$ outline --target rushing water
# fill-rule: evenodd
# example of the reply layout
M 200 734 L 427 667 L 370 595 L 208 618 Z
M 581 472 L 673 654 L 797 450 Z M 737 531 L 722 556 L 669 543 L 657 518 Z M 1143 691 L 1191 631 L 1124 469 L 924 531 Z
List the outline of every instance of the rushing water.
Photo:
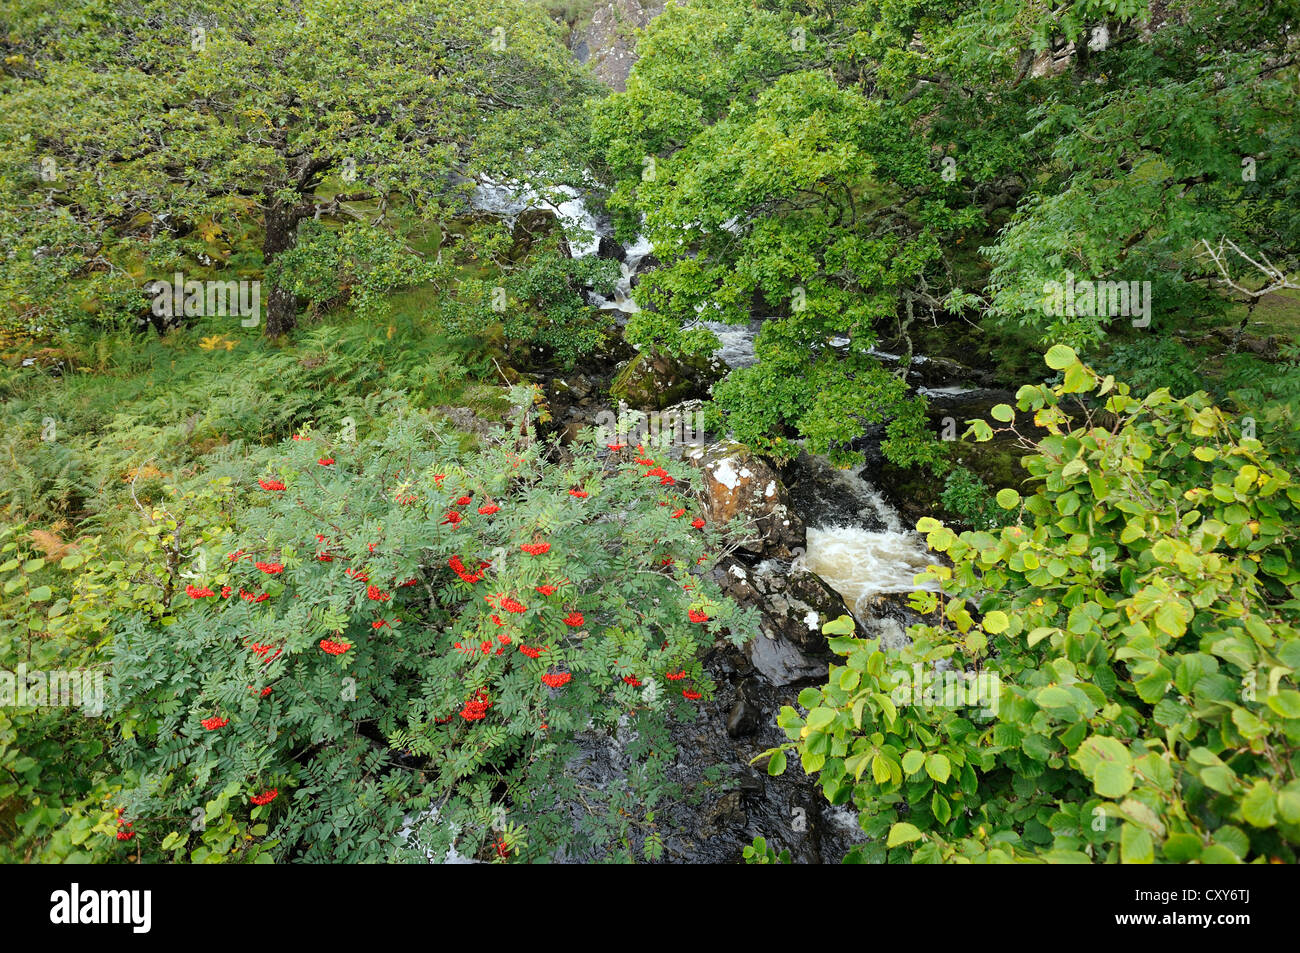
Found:
M 815 456 L 801 459 L 792 493 L 796 508 L 808 523 L 806 551 L 795 560 L 795 567 L 814 571 L 843 596 L 848 607 L 863 624 L 871 628 L 878 615 L 876 604 L 881 595 L 915 590 L 914 576 L 934 560 L 919 534 L 902 526 L 901 518 L 876 487 L 852 471 L 835 469 L 825 457 Z
M 718 693 L 702 707 L 699 721 L 674 725 L 672 732 L 678 753 L 667 778 L 703 800 L 670 800 L 660 805 L 660 822 L 666 833 L 666 860 L 680 862 L 737 862 L 741 848 L 757 833 L 789 846 L 800 862 L 837 862 L 863 835 L 854 810 L 826 806 L 811 779 L 796 771 L 774 779 L 749 766 L 750 759 L 785 739 L 774 722 L 781 705 L 793 704 L 798 688 L 772 685 L 744 664 L 715 657 L 708 662 Z M 866 631 L 889 646 L 905 643 L 905 627 L 914 617 L 885 595 L 915 590 L 914 577 L 933 560 L 919 534 L 909 529 L 877 488 L 855 472 L 836 469 L 824 457 L 802 454 L 788 480 L 793 507 L 808 526 L 805 550 L 788 567 L 782 564 L 774 571 L 805 569 L 816 573 L 838 592 Z M 609 224 L 596 221 L 576 194 L 556 206 L 518 189 L 489 183 L 476 192 L 476 206 L 511 217 L 532 206 L 556 210 L 575 256 L 595 254 Z M 570 766 L 574 776 L 594 788 L 622 784 L 628 768 L 625 738 L 592 732 L 578 737 L 581 753 Z M 592 307 L 615 312 L 620 321 L 639 310 L 631 295 L 635 277 L 654 247 L 641 236 L 625 251 L 612 297 L 591 296 Z M 730 369 L 748 367 L 757 362 L 754 343 L 763 321 L 755 320 L 746 325 L 699 321 L 720 339 L 716 354 Z M 748 704 L 757 718 L 751 734 L 734 734 L 726 728 L 741 704 Z M 554 860 L 599 860 L 599 856 L 574 855 Z M 791 818 L 806 816 L 807 827 L 794 826 Z M 843 348 L 851 342 L 841 337 L 831 344 Z M 723 783 L 708 779 L 721 769 Z

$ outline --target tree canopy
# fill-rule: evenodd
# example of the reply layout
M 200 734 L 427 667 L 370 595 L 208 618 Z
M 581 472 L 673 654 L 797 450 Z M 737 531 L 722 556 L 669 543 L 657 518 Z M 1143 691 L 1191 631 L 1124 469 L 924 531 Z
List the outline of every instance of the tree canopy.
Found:
M 1151 6 L 1143 2 L 816 2 L 701 0 L 669 9 L 649 26 L 626 91 L 599 103 L 595 119 L 601 153 L 614 184 L 609 203 L 629 232 L 643 224 L 664 264 L 637 289 L 644 310 L 628 328 L 638 342 L 687 351 L 711 346 L 699 320 L 748 321 L 752 311 L 770 316 L 758 340 L 759 366 L 733 373 L 715 396 L 737 433 L 780 452 L 782 438 L 798 433 L 817 451 L 842 447 L 882 418 L 891 419 L 892 454 L 902 462 L 926 456 L 916 405 L 870 354 L 883 336 L 911 355 L 910 332 L 922 322 L 977 320 L 990 335 L 1021 335 L 1041 344 L 1064 341 L 1085 349 L 1144 333 L 1150 341 L 1198 315 L 1220 315 L 1233 299 L 1252 302 L 1295 272 L 1300 145 L 1291 112 L 1296 80 L 1294 4 L 1274 4 L 1264 11 L 1189 0 Z M 1150 282 L 1149 325 L 1087 307 L 1052 316 L 1043 299 L 1046 283 L 1081 280 Z

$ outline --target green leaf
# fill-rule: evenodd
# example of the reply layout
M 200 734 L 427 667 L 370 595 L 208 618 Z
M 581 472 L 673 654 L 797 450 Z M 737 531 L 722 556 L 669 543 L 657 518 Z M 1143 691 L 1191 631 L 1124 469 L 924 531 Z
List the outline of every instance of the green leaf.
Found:
M 1015 489 L 1009 488 L 1003 488 L 998 491 L 995 498 L 997 503 L 1001 508 L 1009 510 L 1015 508 L 1019 503 L 1021 498 L 1019 493 Z
M 952 812 L 951 807 L 947 799 L 936 789 L 932 795 L 931 804 L 931 810 L 936 819 L 942 824 L 947 824 L 951 818 Z
M 1028 633 L 1027 640 L 1028 647 L 1032 647 L 1044 639 L 1061 631 L 1054 627 L 1048 627 L 1044 626 L 1035 628 Z
M 779 750 L 774 752 L 767 765 L 767 773 L 771 776 L 779 776 L 785 772 L 787 765 L 787 756 L 783 750 Z
M 922 835 L 919 829 L 907 822 L 898 822 L 891 827 L 888 837 L 886 846 L 890 848 L 922 839 Z
M 996 420 L 1002 422 L 1011 422 L 1014 418 L 1014 411 L 1012 407 L 1005 403 L 1001 403 L 993 406 L 990 410 L 990 415 Z
M 949 759 L 944 755 L 936 753 L 929 755 L 926 759 L 925 765 L 927 774 L 938 783 L 942 784 L 947 782 L 951 773 L 951 765 Z
M 1300 691 L 1285 689 L 1270 694 L 1267 698 L 1267 704 L 1270 709 L 1287 719 L 1300 719 Z
M 806 727 L 810 733 L 823 730 L 833 722 L 837 713 L 834 709 L 823 707 L 816 707 L 810 711 L 806 720 Z
M 997 634 L 1006 630 L 1009 624 L 1009 620 L 1006 614 L 998 609 L 985 614 L 982 625 L 985 630 L 990 633 Z
M 889 783 L 891 776 L 888 762 L 882 755 L 876 755 L 872 760 L 871 765 L 873 778 L 877 784 L 882 785 Z
M 855 631 L 856 624 L 851 615 L 842 615 L 835 619 L 824 623 L 821 630 L 823 634 L 830 635 L 852 635 Z
M 1154 863 L 1154 847 L 1152 838 L 1149 832 L 1133 823 L 1126 822 L 1121 829 L 1121 861 L 1126 864 L 1149 864 Z
M 1099 795 L 1109 798 L 1118 798 L 1124 796 L 1132 789 L 1134 781 L 1133 774 L 1131 767 L 1114 762 L 1106 761 L 1099 764 L 1093 778 L 1096 791 Z
M 1045 355 L 1045 361 L 1048 367 L 1054 370 L 1062 370 L 1078 360 L 1076 352 L 1070 347 L 1062 344 L 1058 344 L 1051 347 Z
M 1242 817 L 1253 826 L 1261 828 L 1272 827 L 1276 821 L 1276 812 L 1274 794 L 1267 781 L 1260 779 L 1248 790 L 1241 801 Z
M 902 767 L 904 772 L 909 776 L 913 775 L 922 767 L 925 762 L 925 756 L 920 750 L 912 749 L 905 753 L 902 759 Z

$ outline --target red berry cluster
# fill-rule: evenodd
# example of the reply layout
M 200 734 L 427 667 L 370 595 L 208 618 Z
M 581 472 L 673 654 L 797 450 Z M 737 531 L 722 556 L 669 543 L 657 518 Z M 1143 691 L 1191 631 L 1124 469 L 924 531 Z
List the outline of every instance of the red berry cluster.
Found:
M 487 504 L 478 508 L 478 512 L 482 515 L 491 515 L 499 511 L 500 507 L 495 504 Z
M 541 676 L 541 681 L 548 686 L 552 688 L 559 688 L 568 683 L 572 678 L 571 673 L 565 672 L 560 673 L 546 673 Z
M 208 587 L 199 588 L 190 584 L 184 589 L 187 595 L 195 599 L 215 596 L 215 592 Z
M 266 562 L 256 562 L 255 565 L 257 569 L 267 574 L 277 574 L 282 573 L 284 568 L 283 564 Z
M 686 676 L 686 672 L 684 670 L 674 673 L 665 673 L 665 678 L 669 680 L 676 681 L 683 680 Z
M 545 648 L 536 648 L 521 644 L 518 650 L 530 658 L 537 659 L 545 650 Z
M 265 790 L 262 794 L 250 796 L 249 800 L 252 804 L 260 806 L 266 804 L 275 799 L 278 795 L 278 789 L 273 788 Z
M 351 644 L 333 641 L 328 639 L 323 639 L 319 644 L 321 649 L 328 654 L 337 656 L 346 652 L 352 647 Z
M 542 555 L 550 551 L 551 545 L 548 543 L 532 543 L 530 544 L 522 544 L 520 548 L 525 553 L 531 555 Z
M 702 697 L 700 693 L 692 690 L 687 689 L 682 692 L 683 697 L 689 700 L 698 700 Z
M 378 586 L 372 584 L 367 587 L 367 598 L 373 601 L 388 601 L 391 597 L 391 595 L 382 591 Z
M 284 491 L 286 488 L 283 482 L 276 480 L 259 479 L 259 485 L 266 490 L 276 492 Z
M 693 623 L 700 623 L 707 622 L 710 617 L 702 611 L 692 610 L 688 610 L 688 619 Z
M 467 721 L 474 721 L 483 719 L 492 704 L 489 698 L 486 688 L 480 688 L 465 704 L 460 713 L 461 717 Z
M 449 565 L 463 581 L 473 584 L 483 579 L 484 575 L 482 571 L 478 571 L 471 573 L 465 567 L 459 555 L 454 555 L 449 561 Z
M 572 627 L 581 627 L 584 623 L 584 617 L 582 613 L 576 611 L 572 611 L 562 620 L 568 625 Z
M 549 585 L 544 585 L 535 587 L 536 591 L 545 596 L 553 595 L 557 590 L 556 586 L 547 584 Z
M 335 462 L 334 458 L 330 457 L 323 457 L 318 460 L 318 464 L 322 466 L 332 466 Z
M 583 499 L 587 498 L 589 494 L 586 491 L 577 489 L 569 489 L 569 495 L 579 499 Z
M 229 723 L 229 719 L 218 716 L 213 716 L 203 720 L 199 723 L 207 730 L 212 731 L 223 727 Z

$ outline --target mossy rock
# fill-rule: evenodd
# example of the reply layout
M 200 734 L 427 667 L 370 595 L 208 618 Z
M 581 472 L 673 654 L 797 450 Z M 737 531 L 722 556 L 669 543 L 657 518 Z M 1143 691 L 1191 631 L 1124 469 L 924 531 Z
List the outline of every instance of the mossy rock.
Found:
M 711 387 L 725 372 L 725 368 L 708 356 L 678 358 L 657 352 L 641 351 L 625 363 L 617 372 L 610 386 L 611 396 L 628 404 L 631 408 L 644 411 L 661 410 L 687 399 L 708 397 Z

